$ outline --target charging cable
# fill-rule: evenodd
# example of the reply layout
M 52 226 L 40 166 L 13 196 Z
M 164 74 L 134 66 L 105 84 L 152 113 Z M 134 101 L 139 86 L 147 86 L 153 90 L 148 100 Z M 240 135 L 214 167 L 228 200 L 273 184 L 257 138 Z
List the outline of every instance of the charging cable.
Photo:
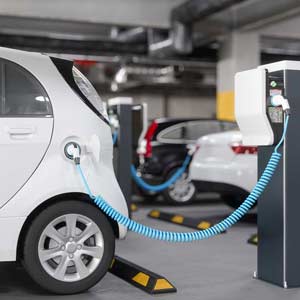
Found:
M 172 242 L 190 242 L 205 239 L 217 235 L 231 227 L 241 219 L 252 207 L 268 185 L 280 161 L 282 154 L 278 152 L 279 149 L 282 145 L 286 135 L 289 121 L 289 115 L 286 115 L 282 137 L 275 148 L 265 169 L 251 193 L 249 195 L 239 207 L 223 220 L 208 229 L 190 232 L 172 232 L 160 230 L 146 226 L 128 218 L 127 216 L 123 215 L 106 202 L 100 195 L 97 196 L 93 195 L 81 168 L 80 164 L 75 165 L 81 178 L 87 192 L 92 201 L 109 217 L 132 231 L 145 236 L 149 238 Z

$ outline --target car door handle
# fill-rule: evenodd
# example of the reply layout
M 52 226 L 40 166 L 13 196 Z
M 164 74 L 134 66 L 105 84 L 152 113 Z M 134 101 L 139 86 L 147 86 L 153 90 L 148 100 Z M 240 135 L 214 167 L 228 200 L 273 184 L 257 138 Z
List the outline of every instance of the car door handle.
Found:
M 34 133 L 34 128 L 8 128 L 7 132 L 11 135 L 26 135 Z
M 7 128 L 7 132 L 10 136 L 11 138 L 20 139 L 27 138 L 32 135 L 35 131 L 36 130 L 32 127 L 19 127 L 17 128 Z

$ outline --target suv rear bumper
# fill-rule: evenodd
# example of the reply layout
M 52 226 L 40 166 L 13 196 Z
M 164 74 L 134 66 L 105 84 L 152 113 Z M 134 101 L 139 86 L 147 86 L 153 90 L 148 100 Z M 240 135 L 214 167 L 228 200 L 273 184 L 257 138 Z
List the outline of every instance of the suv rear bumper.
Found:
M 192 180 L 198 191 L 199 192 L 210 192 L 224 194 L 248 194 L 249 192 L 237 186 L 231 185 L 231 184 L 215 182 L 205 181 L 200 181 Z

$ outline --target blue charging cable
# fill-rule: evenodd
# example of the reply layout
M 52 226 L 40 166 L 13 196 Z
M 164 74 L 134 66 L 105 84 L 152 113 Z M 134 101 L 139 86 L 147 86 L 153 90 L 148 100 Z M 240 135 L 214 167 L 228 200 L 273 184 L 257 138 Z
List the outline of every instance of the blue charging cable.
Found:
M 289 118 L 287 114 L 284 124 L 284 128 L 282 137 L 275 148 L 267 165 L 264 171 L 256 185 L 249 196 L 245 200 L 237 209 L 221 222 L 207 229 L 199 231 L 189 232 L 170 232 L 152 228 L 139 223 L 121 214 L 112 207 L 100 196 L 94 196 L 91 191 L 81 168 L 80 164 L 75 165 L 82 180 L 86 190 L 90 197 L 94 202 L 104 213 L 117 222 L 132 231 L 145 236 L 149 238 L 171 242 L 190 242 L 204 239 L 215 236 L 228 229 L 240 220 L 250 209 L 255 203 L 262 193 L 270 181 L 278 165 L 282 155 L 278 151 L 285 138 L 288 126 Z
M 117 141 L 118 137 L 118 135 L 117 131 L 118 130 L 114 131 L 113 136 L 112 134 L 113 145 L 115 145 Z
M 161 184 L 157 185 L 151 185 L 147 183 L 139 176 L 138 177 L 137 171 L 134 166 L 135 165 L 131 165 L 131 173 L 132 177 L 137 184 L 139 186 L 145 190 L 157 192 L 160 192 L 166 189 L 177 181 L 183 174 L 186 170 L 191 160 L 191 156 L 187 155 L 181 167 L 165 182 Z
M 183 174 L 186 170 L 191 160 L 191 156 L 187 155 L 181 167 L 173 174 L 171 178 L 170 178 L 165 182 L 161 184 L 157 185 L 151 185 L 147 183 L 137 174 L 137 170 L 133 164 L 131 166 L 131 173 L 132 177 L 138 186 L 145 190 L 157 192 L 160 192 L 166 189 L 176 182 Z M 115 130 L 112 136 L 113 141 L 113 145 L 115 145 L 117 141 L 118 137 L 118 133 Z

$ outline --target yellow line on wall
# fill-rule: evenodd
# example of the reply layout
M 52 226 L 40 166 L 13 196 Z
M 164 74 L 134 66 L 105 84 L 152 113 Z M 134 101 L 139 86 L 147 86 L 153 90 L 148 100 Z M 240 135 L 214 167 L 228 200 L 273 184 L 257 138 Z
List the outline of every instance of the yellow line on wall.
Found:
M 235 120 L 234 109 L 234 92 L 232 91 L 223 91 L 225 92 L 221 92 L 217 93 L 217 105 L 216 109 L 217 113 L 217 119 L 222 120 L 233 121 Z

